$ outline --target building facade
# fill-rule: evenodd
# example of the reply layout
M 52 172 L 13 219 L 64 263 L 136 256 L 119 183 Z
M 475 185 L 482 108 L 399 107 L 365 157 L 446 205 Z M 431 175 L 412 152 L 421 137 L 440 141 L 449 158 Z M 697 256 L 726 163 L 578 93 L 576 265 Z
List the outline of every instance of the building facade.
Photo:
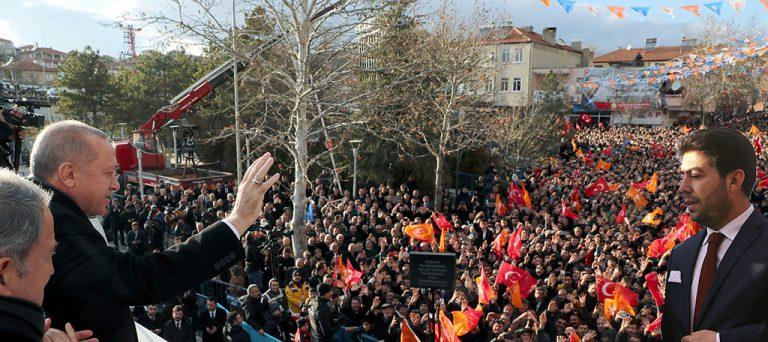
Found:
M 16 50 L 12 41 L 6 39 L 0 38 L 0 64 L 4 64 L 12 58 L 15 58 L 16 54 Z
M 573 68 L 590 67 L 593 54 L 591 50 L 582 48 L 580 41 L 575 41 L 570 45 L 559 43 L 556 36 L 557 28 L 553 27 L 546 27 L 541 34 L 534 32 L 532 27 L 513 27 L 512 25 L 493 29 L 500 32 L 498 39 L 494 39 L 485 48 L 488 54 L 488 61 L 486 68 L 489 75 L 483 88 L 484 92 L 488 95 L 488 102 L 497 107 L 513 107 L 530 105 L 534 103 L 536 94 L 541 88 L 542 81 L 550 72 L 557 75 L 564 80 Z

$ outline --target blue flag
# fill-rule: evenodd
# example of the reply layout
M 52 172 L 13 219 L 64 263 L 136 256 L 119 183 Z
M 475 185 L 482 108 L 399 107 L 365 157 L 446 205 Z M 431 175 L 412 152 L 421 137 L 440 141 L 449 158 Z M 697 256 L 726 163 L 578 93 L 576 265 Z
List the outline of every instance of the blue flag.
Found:
M 631 9 L 640 14 L 647 17 L 650 7 L 630 7 Z
M 570 13 L 572 10 L 575 3 L 575 1 L 571 0 L 558 0 L 558 2 L 565 11 L 566 13 Z
M 721 6 L 722 8 L 723 2 L 721 1 L 718 2 L 706 3 L 702 6 L 704 6 L 711 10 L 718 15 L 720 15 L 721 11 Z

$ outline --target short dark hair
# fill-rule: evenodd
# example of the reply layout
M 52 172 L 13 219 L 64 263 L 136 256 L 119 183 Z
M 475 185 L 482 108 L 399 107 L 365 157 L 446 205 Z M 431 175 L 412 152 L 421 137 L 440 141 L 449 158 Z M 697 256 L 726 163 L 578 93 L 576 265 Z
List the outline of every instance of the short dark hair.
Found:
M 756 177 L 756 162 L 755 151 L 750 141 L 741 133 L 732 129 L 719 127 L 715 127 L 695 132 L 686 136 L 679 142 L 678 149 L 678 157 L 682 158 L 685 153 L 695 151 L 699 151 L 708 157 L 722 178 L 729 173 L 739 169 L 743 171 L 745 175 L 744 181 L 742 185 L 742 192 L 749 197 L 755 185 Z

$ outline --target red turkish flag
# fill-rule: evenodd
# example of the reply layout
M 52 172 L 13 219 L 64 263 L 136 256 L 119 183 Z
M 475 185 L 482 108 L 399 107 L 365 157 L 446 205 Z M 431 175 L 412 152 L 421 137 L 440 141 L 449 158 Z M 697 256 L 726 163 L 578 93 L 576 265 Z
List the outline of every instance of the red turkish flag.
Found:
M 508 193 L 508 202 L 510 205 L 521 206 L 525 206 L 526 204 L 522 187 L 518 187 L 514 182 L 510 182 Z
M 652 272 L 645 275 L 646 286 L 651 294 L 657 307 L 657 308 L 663 306 L 665 300 L 661 291 L 660 288 L 658 276 L 656 272 Z
M 624 221 L 626 217 L 626 212 L 627 208 L 626 204 L 622 204 L 621 209 L 618 213 L 616 219 L 616 224 L 622 224 Z
M 521 298 L 527 298 L 536 286 L 537 280 L 525 271 L 506 262 L 502 262 L 495 282 L 497 284 L 502 284 L 510 288 L 514 282 L 519 283 Z
M 597 277 L 596 286 L 597 294 L 599 302 L 604 303 L 605 299 L 610 299 L 614 297 L 615 288 L 620 288 L 622 292 L 622 296 L 628 301 L 630 305 L 635 306 L 639 305 L 639 296 L 632 291 L 624 287 L 617 283 L 601 277 Z
M 436 225 L 444 232 L 453 229 L 453 226 L 443 214 L 437 213 L 438 214 L 433 214 L 432 217 Z
M 507 255 L 512 258 L 516 260 L 521 257 L 521 250 L 522 246 L 521 233 L 523 229 L 522 224 L 518 224 L 517 228 L 515 230 L 511 235 L 508 242 L 507 251 Z
M 592 197 L 600 193 L 607 192 L 615 190 L 607 181 L 604 177 L 600 177 L 596 183 L 591 184 L 585 188 L 584 192 L 588 197 Z
M 650 334 L 651 333 L 661 328 L 663 313 L 659 313 L 658 317 L 651 323 L 645 328 L 646 332 Z
M 566 201 L 563 199 L 561 199 L 561 216 L 575 220 L 576 220 L 580 217 L 579 216 L 571 211 L 568 207 Z

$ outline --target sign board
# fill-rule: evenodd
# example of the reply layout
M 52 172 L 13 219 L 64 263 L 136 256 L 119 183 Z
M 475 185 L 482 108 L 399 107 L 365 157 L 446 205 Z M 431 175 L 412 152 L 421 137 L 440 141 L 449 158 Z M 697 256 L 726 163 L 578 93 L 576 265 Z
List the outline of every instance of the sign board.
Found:
M 454 290 L 456 282 L 456 264 L 457 262 L 455 253 L 439 253 L 413 252 L 409 254 L 410 264 L 410 273 L 409 271 L 410 286 L 417 288 L 442 289 Z

